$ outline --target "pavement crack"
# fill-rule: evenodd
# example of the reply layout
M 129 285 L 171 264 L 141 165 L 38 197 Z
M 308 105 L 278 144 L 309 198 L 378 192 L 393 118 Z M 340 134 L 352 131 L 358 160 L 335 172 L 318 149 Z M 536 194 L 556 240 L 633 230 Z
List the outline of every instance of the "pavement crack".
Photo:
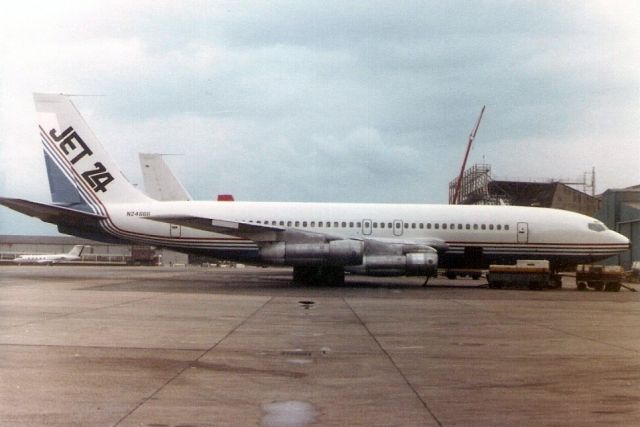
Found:
M 433 411 L 411 383 L 404 373 L 396 363 L 391 355 L 386 350 L 357 313 L 344 297 L 341 298 L 363 327 L 379 348 L 398 372 L 406 384 L 410 389 L 439 427 L 443 425 L 442 424 Z
M 597 339 L 571 332 L 555 327 L 532 322 L 529 320 L 508 315 L 501 311 L 484 309 L 468 303 L 453 299 L 451 301 L 459 305 L 469 308 L 473 310 L 480 311 L 497 315 L 503 318 L 518 322 L 530 326 L 534 326 L 539 328 L 561 333 L 562 334 L 570 336 L 588 341 L 607 346 L 613 347 L 618 349 L 635 353 L 639 353 L 640 351 L 634 349 Z
M 75 311 L 67 313 L 59 314 L 55 314 L 51 316 L 46 316 L 42 318 L 14 325 L 3 327 L 3 331 L 4 330 L 23 327 L 53 320 L 56 320 L 81 314 L 95 312 L 122 306 L 138 302 L 152 299 L 157 297 L 152 297 L 138 298 L 114 304 L 106 305 L 98 307 L 89 308 L 84 310 Z
M 228 332 L 219 340 L 210 347 L 203 351 L 199 356 L 189 363 L 185 364 L 178 372 L 166 381 L 154 391 L 140 402 L 113 425 L 113 427 L 117 427 L 124 421 L 150 400 L 154 399 L 157 394 L 183 374 L 187 370 L 193 366 L 197 366 L 200 364 L 200 360 L 208 353 L 213 350 L 236 331 L 251 319 L 267 305 L 272 301 L 274 297 L 271 297 L 261 305 L 248 316 L 239 323 Z

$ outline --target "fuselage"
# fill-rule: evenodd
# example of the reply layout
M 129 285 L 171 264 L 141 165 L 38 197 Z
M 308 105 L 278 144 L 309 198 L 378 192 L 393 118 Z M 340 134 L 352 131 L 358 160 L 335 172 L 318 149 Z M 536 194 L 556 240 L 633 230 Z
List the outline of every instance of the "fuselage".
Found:
M 548 259 L 558 268 L 610 257 L 628 248 L 628 239 L 607 228 L 600 222 L 590 217 L 568 211 L 542 208 L 503 206 L 393 204 L 235 202 L 189 201 L 185 202 L 159 202 L 128 204 L 114 204 L 105 206 L 109 218 L 103 222 L 104 229 L 110 234 L 120 238 L 191 252 L 205 253 L 223 259 L 257 261 L 258 246 L 253 241 L 177 225 L 149 221 L 149 217 L 160 215 L 192 215 L 223 220 L 300 230 L 357 239 L 369 238 L 412 241 L 417 242 L 438 239 L 446 242 L 448 249 L 440 256 L 441 267 L 469 266 L 482 267 L 495 262 L 509 262 L 519 259 Z
M 71 256 L 64 254 L 31 254 L 27 255 L 21 255 L 15 258 L 13 262 L 20 264 L 47 264 L 56 263 L 62 261 L 73 261 L 80 260 L 80 257 L 75 256 Z

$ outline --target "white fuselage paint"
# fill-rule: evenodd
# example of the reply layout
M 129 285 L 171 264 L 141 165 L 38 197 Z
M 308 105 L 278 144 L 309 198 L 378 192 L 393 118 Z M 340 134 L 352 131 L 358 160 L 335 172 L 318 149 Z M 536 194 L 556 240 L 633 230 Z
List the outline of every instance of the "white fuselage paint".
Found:
M 50 255 L 44 254 L 40 255 L 36 254 L 30 255 L 21 255 L 15 258 L 13 262 L 20 264 L 51 264 L 63 261 L 76 261 L 82 258 L 75 256 L 71 256 L 64 254 L 56 254 Z
M 251 258 L 250 251 L 257 251 L 257 245 L 249 240 L 148 220 L 147 216 L 176 215 L 188 215 L 295 229 L 352 238 L 405 239 L 415 241 L 441 239 L 449 245 L 447 256 L 462 255 L 466 247 L 481 247 L 486 258 L 549 258 L 574 262 L 606 258 L 628 249 L 628 240 L 590 217 L 568 211 L 543 208 L 504 206 L 389 204 L 234 202 L 189 201 L 184 202 L 160 202 L 129 204 L 111 204 L 105 207 L 109 217 L 105 224 L 108 232 L 119 237 L 163 246 L 186 249 L 198 249 L 215 252 L 216 256 L 233 258 L 242 253 Z M 590 228 L 589 224 L 600 224 L 601 232 Z

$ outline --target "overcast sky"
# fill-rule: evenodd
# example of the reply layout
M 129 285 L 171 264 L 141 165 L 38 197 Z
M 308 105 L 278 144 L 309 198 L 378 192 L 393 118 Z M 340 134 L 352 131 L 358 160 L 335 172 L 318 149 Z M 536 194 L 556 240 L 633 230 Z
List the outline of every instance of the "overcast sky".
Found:
M 31 92 L 104 95 L 72 99 L 131 181 L 143 185 L 137 157 L 139 152 L 179 153 L 166 160 L 195 199 L 212 199 L 219 193 L 233 193 L 238 200 L 447 203 L 449 181 L 458 173 L 469 133 L 483 104 L 488 106 L 469 163 L 489 162 L 496 178 L 548 179 L 579 179 L 595 165 L 598 191 L 640 184 L 640 5 L 637 1 L 436 1 L 318 1 L 193 2 L 127 1 L 32 2 L 23 0 L 4 5 L 0 18 L 0 195 L 50 202 L 43 157 L 36 126 Z M 0 234 L 56 234 L 56 228 L 0 207 Z

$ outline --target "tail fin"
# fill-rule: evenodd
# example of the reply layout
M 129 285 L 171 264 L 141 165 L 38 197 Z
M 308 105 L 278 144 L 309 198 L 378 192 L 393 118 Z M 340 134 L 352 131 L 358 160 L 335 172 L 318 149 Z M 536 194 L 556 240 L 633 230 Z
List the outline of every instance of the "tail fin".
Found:
M 93 133 L 68 96 L 56 94 L 33 94 L 36 108 L 40 134 L 44 149 L 53 202 L 81 210 L 101 211 L 105 204 L 116 203 L 149 201 L 146 196 L 129 183 Z
M 67 255 L 80 257 L 83 250 L 84 250 L 85 246 L 83 245 L 75 245 Z
M 162 154 L 140 153 L 139 158 L 144 180 L 146 194 L 154 199 L 164 201 L 187 201 L 192 199 L 189 194 L 164 161 Z

